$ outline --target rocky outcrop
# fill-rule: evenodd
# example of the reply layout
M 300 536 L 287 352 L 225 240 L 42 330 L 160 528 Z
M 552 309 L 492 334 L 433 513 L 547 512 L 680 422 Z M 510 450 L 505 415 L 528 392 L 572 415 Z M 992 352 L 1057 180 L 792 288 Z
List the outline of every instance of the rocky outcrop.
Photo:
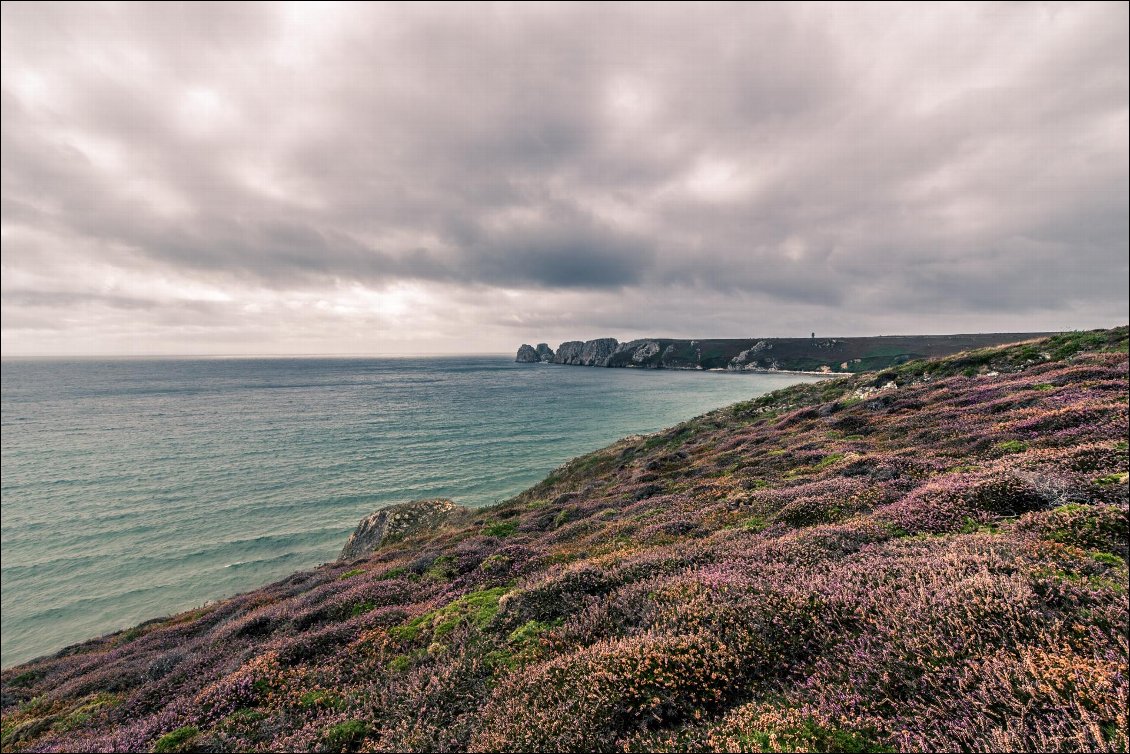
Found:
M 618 345 L 618 341 L 614 338 L 601 338 L 585 342 L 580 355 L 580 364 L 586 366 L 607 366 L 609 357 L 614 353 Z
M 351 560 L 371 553 L 387 542 L 395 541 L 410 535 L 437 529 L 447 523 L 454 523 L 470 512 L 468 508 L 458 505 L 448 499 L 431 499 L 414 501 L 387 507 L 377 511 L 362 519 L 350 537 L 339 556 L 339 560 Z
M 581 341 L 568 341 L 560 344 L 553 359 L 553 363 L 560 364 L 568 364 L 577 365 L 581 364 L 580 358 L 584 343 Z
M 759 340 L 751 347 L 742 351 L 727 364 L 726 369 L 733 371 L 774 371 L 780 369 L 780 364 L 770 353 L 774 347 L 772 343 L 766 340 Z
M 616 351 L 617 342 L 616 338 L 598 338 L 594 340 L 567 340 L 561 345 L 557 346 L 557 354 L 553 357 L 554 364 L 572 364 L 576 366 L 609 366 L 608 360 Z
M 947 356 L 961 351 L 998 346 L 1047 336 L 1050 333 L 985 333 L 973 334 L 831 338 L 765 338 L 693 339 L 649 338 L 620 343 L 614 338 L 603 338 L 587 341 L 568 341 L 560 345 L 551 362 L 557 364 L 615 367 L 694 370 L 767 371 L 792 371 L 822 373 L 852 373 L 885 369 L 914 359 Z M 536 353 L 545 359 L 540 344 Z
M 659 355 L 661 350 L 660 344 L 655 339 L 639 339 L 619 344 L 607 361 L 607 366 L 657 368 L 661 367 Z
M 536 348 L 524 343 L 518 350 L 515 361 L 519 363 L 528 363 L 553 362 L 555 357 L 554 351 L 545 343 L 539 343 Z
M 617 349 L 618 341 L 614 338 L 601 338 L 588 341 L 566 341 L 559 346 L 552 363 L 573 365 L 592 366 L 610 366 L 609 361 Z
M 648 340 L 641 343 L 631 350 L 631 361 L 635 364 L 641 364 L 646 362 L 652 357 L 659 353 L 660 348 L 658 343 L 652 340 Z

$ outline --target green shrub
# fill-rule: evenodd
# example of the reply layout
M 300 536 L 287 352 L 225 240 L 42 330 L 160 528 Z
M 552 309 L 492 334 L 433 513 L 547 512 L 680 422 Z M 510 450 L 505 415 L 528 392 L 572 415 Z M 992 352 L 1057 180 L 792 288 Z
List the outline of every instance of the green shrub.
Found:
M 152 751 L 156 754 L 163 754 L 175 752 L 185 752 L 192 751 L 195 740 L 200 734 L 199 729 L 193 726 L 184 726 L 161 736 L 155 743 Z
M 493 572 L 505 571 L 510 565 L 511 559 L 504 555 L 495 554 L 484 559 L 480 565 L 480 570 L 488 573 Z
M 340 697 L 330 692 L 321 690 L 314 690 L 303 693 L 299 700 L 298 707 L 305 709 L 314 709 L 320 708 L 341 709 L 344 705 L 344 700 Z
M 739 525 L 742 528 L 750 531 L 757 532 L 764 530 L 769 525 L 767 520 L 763 516 L 755 515 L 741 521 Z
M 350 720 L 327 727 L 323 732 L 322 740 L 330 750 L 339 751 L 355 748 L 369 733 L 368 725 L 364 722 L 359 720 Z
M 442 556 L 435 559 L 424 575 L 428 578 L 438 581 L 445 581 L 455 576 L 458 572 L 455 558 L 451 556 Z
M 376 608 L 376 604 L 371 601 L 363 601 L 352 606 L 350 613 L 351 617 L 355 617 L 369 612 Z
M 1128 526 L 1127 513 L 1116 506 L 1103 504 L 1090 505 L 1068 504 L 1056 508 L 1050 511 L 1034 512 L 1021 517 L 1017 524 L 1019 529 L 1049 540 L 1086 549 L 1125 554 L 1128 546 L 1127 535 Z
M 482 533 L 487 536 L 497 537 L 501 538 L 506 537 L 514 533 L 517 528 L 517 524 L 513 522 L 496 522 L 483 526 Z
M 894 752 L 894 748 L 878 745 L 865 734 L 855 731 L 825 727 L 812 722 L 807 722 L 794 727 L 776 729 L 769 731 L 746 734 L 739 737 L 741 743 L 753 745 L 752 751 L 816 751 L 839 752 L 850 754 L 869 752 Z

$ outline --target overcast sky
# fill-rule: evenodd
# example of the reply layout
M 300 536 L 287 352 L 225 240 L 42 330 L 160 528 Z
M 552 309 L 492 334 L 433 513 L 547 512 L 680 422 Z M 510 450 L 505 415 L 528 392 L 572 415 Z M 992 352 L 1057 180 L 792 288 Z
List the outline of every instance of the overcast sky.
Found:
M 1128 320 L 1128 4 L 904 5 L 492 5 L 170 4 L 54 5 L 2 4 L 2 341 L 4 354 L 513 352 L 519 343 L 611 336 L 735 337 L 1055 330 L 1117 325 Z

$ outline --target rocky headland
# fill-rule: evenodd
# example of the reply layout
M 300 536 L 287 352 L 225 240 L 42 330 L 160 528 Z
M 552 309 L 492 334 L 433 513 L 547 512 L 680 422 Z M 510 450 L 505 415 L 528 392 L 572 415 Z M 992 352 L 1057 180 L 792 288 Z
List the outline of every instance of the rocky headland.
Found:
M 515 361 L 525 363 L 548 363 L 569 365 L 658 369 L 856 373 L 886 368 L 917 359 L 945 356 L 966 350 L 989 347 L 1047 336 L 1050 333 L 995 333 L 983 334 L 833 338 L 784 338 L 684 340 L 660 338 L 634 340 L 621 343 L 614 338 L 601 338 L 588 341 L 565 341 L 555 352 L 542 342 L 537 348 L 524 344 L 519 348 Z
M 66 648 L 0 674 L 3 751 L 922 751 L 1127 751 L 1130 724 L 1127 591 L 1130 544 L 1127 327 L 1071 333 L 799 385 L 716 410 L 653 435 L 629 437 L 560 466 L 539 484 L 496 506 L 467 511 L 448 500 L 424 500 L 378 511 L 362 520 L 339 559 L 247 593 Z M 620 347 L 568 345 L 566 358 L 606 358 Z

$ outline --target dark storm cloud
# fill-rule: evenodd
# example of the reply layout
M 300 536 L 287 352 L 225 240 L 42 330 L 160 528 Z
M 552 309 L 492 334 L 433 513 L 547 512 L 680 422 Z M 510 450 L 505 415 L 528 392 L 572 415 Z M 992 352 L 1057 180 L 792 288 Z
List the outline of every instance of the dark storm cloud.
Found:
M 417 304 L 515 290 L 530 294 L 492 308 L 468 299 L 449 324 L 495 326 L 484 345 L 506 342 L 528 326 L 646 330 L 648 325 L 705 335 L 756 310 L 766 330 L 825 320 L 870 331 L 959 328 L 980 314 L 984 328 L 1110 325 L 1127 317 L 1127 5 L 1119 4 L 1021 5 L 526 5 L 120 4 L 69 6 L 22 3 L 3 5 L 3 300 L 6 349 L 52 306 L 66 322 L 81 307 L 131 312 L 130 333 L 158 329 L 205 300 L 238 328 L 241 317 L 318 305 L 330 328 L 369 321 L 356 292 L 414 287 Z

